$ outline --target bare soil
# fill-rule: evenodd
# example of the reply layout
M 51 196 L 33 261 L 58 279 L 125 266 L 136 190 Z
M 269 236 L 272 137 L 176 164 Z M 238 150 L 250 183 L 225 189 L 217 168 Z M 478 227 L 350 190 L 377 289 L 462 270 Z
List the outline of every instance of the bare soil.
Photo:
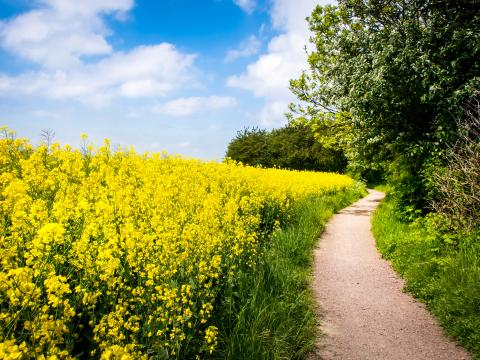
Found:
M 311 359 L 470 359 L 469 354 L 445 335 L 435 319 L 426 309 L 424 305 L 402 291 L 404 283 L 377 251 L 371 231 L 371 214 L 385 195 L 381 192 L 370 190 L 368 196 L 345 209 L 331 219 L 315 251 L 315 265 L 313 287 L 320 307 L 322 336 Z

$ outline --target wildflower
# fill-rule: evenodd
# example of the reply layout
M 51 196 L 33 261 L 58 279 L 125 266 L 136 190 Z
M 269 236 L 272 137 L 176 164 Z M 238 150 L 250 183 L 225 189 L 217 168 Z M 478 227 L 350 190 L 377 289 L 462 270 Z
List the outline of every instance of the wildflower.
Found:
M 188 338 L 201 337 L 188 343 L 198 347 L 191 351 L 203 355 L 213 353 L 218 345 L 218 330 L 212 323 L 221 291 L 234 282 L 238 272 L 248 272 L 262 255 L 260 246 L 287 219 L 295 202 L 310 195 L 345 189 L 354 185 L 353 180 L 343 175 L 255 168 L 231 162 L 219 163 L 184 159 L 163 153 L 140 155 L 131 149 L 112 152 L 107 139 L 100 149 L 86 143 L 87 137 L 82 133 L 83 151 L 57 144 L 34 149 L 26 139 L 0 138 L 0 215 L 4 227 L 0 241 L 0 298 L 5 299 L 0 316 L 0 326 L 7 327 L 8 338 L 0 338 L 0 358 L 17 359 L 32 357 L 43 358 L 71 358 L 72 343 L 91 343 L 90 355 L 103 359 L 146 359 L 154 347 L 164 355 L 180 354 Z

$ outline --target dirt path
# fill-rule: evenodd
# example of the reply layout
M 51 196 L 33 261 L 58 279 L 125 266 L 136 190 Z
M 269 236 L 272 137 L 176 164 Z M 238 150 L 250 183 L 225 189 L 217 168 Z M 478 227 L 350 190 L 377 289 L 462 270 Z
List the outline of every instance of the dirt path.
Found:
M 333 217 L 328 224 L 325 232 L 320 239 L 319 248 L 315 250 L 315 267 L 314 290 L 319 303 L 322 316 L 322 331 L 325 335 L 320 338 L 317 351 L 312 359 L 433 359 L 470 359 L 466 351 L 445 337 L 436 321 L 427 311 L 424 306 L 409 295 L 402 292 L 403 282 L 390 267 L 389 263 L 382 259 L 375 247 L 375 243 L 370 231 L 371 214 L 383 197 L 383 193 L 370 191 L 369 195 Z

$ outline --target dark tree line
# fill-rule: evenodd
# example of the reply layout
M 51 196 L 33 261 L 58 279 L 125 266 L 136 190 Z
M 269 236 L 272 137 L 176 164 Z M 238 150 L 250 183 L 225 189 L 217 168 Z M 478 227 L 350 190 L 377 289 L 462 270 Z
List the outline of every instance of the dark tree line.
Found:
M 310 170 L 321 171 L 344 172 L 347 164 L 347 162 L 342 150 L 338 149 L 334 149 L 326 147 L 316 140 L 310 127 L 303 125 L 296 126 L 288 126 L 270 131 L 257 128 L 246 128 L 238 132 L 235 138 L 229 143 L 226 156 L 237 161 L 253 166 L 274 167 L 297 170 Z

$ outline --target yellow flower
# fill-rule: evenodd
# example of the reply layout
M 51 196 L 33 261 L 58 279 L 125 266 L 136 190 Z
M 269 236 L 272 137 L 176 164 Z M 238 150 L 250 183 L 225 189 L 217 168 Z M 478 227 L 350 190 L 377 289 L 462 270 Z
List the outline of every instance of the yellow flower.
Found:
M 132 149 L 111 150 L 108 138 L 100 148 L 86 144 L 87 136 L 82 134 L 84 145 L 82 151 L 59 145 L 32 147 L 27 139 L 0 138 L 0 214 L 3 226 L 0 241 L 0 298 L 6 300 L 0 316 L 0 326 L 8 328 L 9 339 L 0 337 L 0 358 L 71 358 L 72 344 L 93 333 L 93 338 L 85 341 L 92 344 L 89 352 L 103 359 L 141 359 L 150 356 L 176 356 L 191 337 L 201 336 L 194 351 L 200 355 L 214 352 L 218 344 L 218 329 L 211 324 L 222 289 L 235 282 L 237 273 L 246 272 L 256 264 L 262 252 L 262 245 L 289 217 L 294 203 L 311 195 L 342 191 L 355 185 L 353 180 L 343 175 L 255 168 L 229 161 L 223 163 L 198 161 L 165 154 L 138 154 Z

